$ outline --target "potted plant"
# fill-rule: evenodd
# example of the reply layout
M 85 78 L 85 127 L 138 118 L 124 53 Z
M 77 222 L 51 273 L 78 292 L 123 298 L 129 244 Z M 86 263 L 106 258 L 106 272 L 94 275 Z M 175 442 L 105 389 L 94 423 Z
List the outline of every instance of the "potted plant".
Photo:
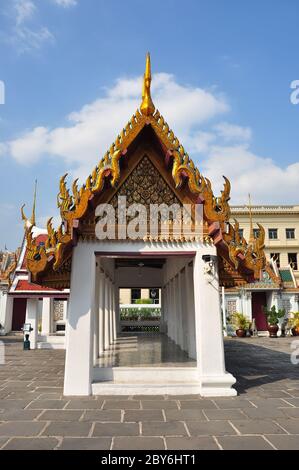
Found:
M 267 318 L 268 327 L 269 335 L 272 338 L 277 338 L 277 333 L 279 329 L 278 323 L 280 318 L 284 317 L 285 313 L 285 310 L 283 309 L 276 310 L 276 305 L 272 306 L 270 310 L 269 310 L 265 307 L 264 306 L 264 311 Z
M 292 312 L 292 317 L 289 318 L 289 323 L 292 333 L 293 336 L 299 336 L 299 312 Z
M 237 312 L 233 313 L 230 320 L 234 328 L 235 328 L 236 334 L 239 337 L 244 337 L 246 336 L 246 332 L 250 327 L 250 323 L 246 316 L 242 313 Z

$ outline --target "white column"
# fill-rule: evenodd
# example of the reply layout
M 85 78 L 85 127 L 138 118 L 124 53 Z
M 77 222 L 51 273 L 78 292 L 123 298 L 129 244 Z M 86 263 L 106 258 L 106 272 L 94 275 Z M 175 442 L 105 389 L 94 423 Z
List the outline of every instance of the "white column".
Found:
M 120 318 L 119 299 L 119 288 L 117 284 L 115 284 L 115 290 L 114 294 L 115 304 L 115 310 L 116 328 L 116 335 L 120 334 L 121 333 L 120 322 Z
M 185 268 L 185 279 L 186 301 L 186 305 L 188 316 L 187 342 L 188 346 L 188 351 L 189 357 L 195 359 L 197 358 L 196 353 L 196 342 L 195 319 L 194 293 L 193 272 L 193 267 L 187 264 Z
M 179 345 L 179 295 L 179 274 L 177 274 L 174 279 L 174 340 L 177 345 Z
M 186 269 L 184 269 L 181 274 L 181 281 L 180 285 L 181 297 L 181 311 L 182 315 L 181 319 L 182 335 L 182 343 L 181 347 L 184 351 L 188 353 L 189 352 L 188 347 L 188 338 L 189 316 L 188 307 L 186 295 L 187 294 L 186 289 L 186 280 L 185 282 L 186 276 Z
M 42 303 L 42 327 L 41 334 L 44 335 L 48 335 L 52 333 L 52 299 L 49 297 L 44 297 Z
M 4 332 L 5 334 L 9 333 L 12 329 L 12 325 L 13 305 L 14 298 L 8 295 L 7 291 L 3 291 L 0 295 L 1 295 L 1 311 L 2 309 L 1 323 L 4 328 Z
M 112 314 L 113 332 L 113 341 L 116 341 L 117 337 L 116 317 L 115 299 L 115 283 L 112 283 Z
M 99 288 L 99 354 L 101 354 L 104 352 L 105 336 L 105 322 L 104 324 L 105 318 L 105 274 L 101 271 L 99 278 L 100 285 Z
M 166 329 L 166 321 L 165 323 L 166 317 L 166 288 L 164 285 L 161 289 L 161 297 L 160 301 L 161 307 L 161 312 L 160 327 L 160 331 L 163 333 L 165 333 Z
M 105 337 L 104 346 L 105 350 L 109 348 L 110 342 L 110 325 L 109 312 L 110 308 L 109 303 L 110 305 L 109 288 L 109 280 L 107 276 L 105 276 L 105 315 L 104 319 L 105 331 Z
M 68 317 L 66 325 L 66 355 L 65 368 L 64 395 L 91 395 L 91 385 L 93 378 L 93 329 L 94 323 L 93 319 L 94 311 L 95 289 L 96 266 L 94 253 L 90 250 L 90 245 L 79 242 L 73 251 L 71 278 L 71 284 Z
M 174 315 L 173 308 L 173 291 L 172 287 L 173 283 L 173 280 L 170 280 L 168 284 L 169 295 L 169 299 L 168 306 L 169 307 L 168 312 L 168 335 L 170 339 L 173 339 L 173 313 Z
M 204 396 L 231 396 L 236 395 L 236 391 L 230 387 L 235 383 L 235 379 L 231 374 L 226 372 L 225 367 L 224 351 L 222 327 L 220 301 L 218 275 L 217 265 L 213 276 L 204 273 L 205 263 L 202 258 L 203 251 L 198 251 L 194 259 L 194 289 L 195 311 L 196 340 L 197 346 L 197 364 L 201 386 L 201 394 Z M 216 251 L 215 247 L 209 247 L 210 250 L 206 247 L 208 254 L 215 255 L 216 260 Z
M 178 272 L 178 279 L 177 300 L 177 304 L 178 312 L 177 319 L 178 323 L 177 327 L 178 335 L 177 333 L 178 340 L 178 344 L 183 350 L 183 309 L 182 302 L 183 304 L 182 297 L 182 284 L 183 286 L 182 272 Z
M 38 300 L 37 298 L 29 299 L 31 298 L 27 299 L 26 314 L 26 323 L 30 323 L 31 325 L 32 331 L 31 331 L 29 336 L 30 344 L 30 349 L 36 349 L 37 345 L 38 327 Z
M 110 331 L 110 344 L 113 344 L 114 340 L 113 325 L 113 287 L 112 282 L 113 281 L 109 280 L 109 300 L 110 298 L 109 307 L 109 313 Z
M 98 359 L 99 355 L 99 278 L 100 270 L 99 263 L 97 260 L 96 265 L 95 290 L 94 295 L 95 295 L 94 304 L 94 313 L 93 317 L 94 321 L 94 353 L 93 357 L 94 361 Z

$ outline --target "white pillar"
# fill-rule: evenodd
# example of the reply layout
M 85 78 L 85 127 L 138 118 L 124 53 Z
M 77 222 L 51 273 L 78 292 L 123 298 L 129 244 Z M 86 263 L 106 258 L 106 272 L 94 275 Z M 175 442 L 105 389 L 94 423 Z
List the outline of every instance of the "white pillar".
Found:
M 166 317 L 166 288 L 164 285 L 161 289 L 161 297 L 160 301 L 161 309 L 160 328 L 160 332 L 163 333 L 167 332 L 166 331 L 166 321 L 165 323 Z
M 110 331 L 109 329 L 110 334 L 109 339 L 110 344 L 113 344 L 114 340 L 113 329 L 113 287 L 112 282 L 113 281 L 109 280 L 109 315 Z
M 120 332 L 121 333 L 120 321 L 120 317 L 119 298 L 119 288 L 117 284 L 115 284 L 115 290 L 114 294 L 115 302 L 115 311 L 116 329 L 116 334 L 117 336 Z
M 110 307 L 109 306 L 110 301 L 109 292 L 109 280 L 107 276 L 105 276 L 105 311 L 104 322 L 105 336 L 104 347 L 106 351 L 109 347 L 110 343 L 110 328 L 109 311 Z
M 186 305 L 188 316 L 187 340 L 189 357 L 195 359 L 197 358 L 196 351 L 196 342 L 195 319 L 194 293 L 193 272 L 193 267 L 187 264 L 185 268 L 185 281 L 186 301 Z
M 49 297 L 44 297 L 42 303 L 42 327 L 41 334 L 44 335 L 48 335 L 53 332 L 52 331 L 52 299 Z
M 9 296 L 7 291 L 3 291 L 0 293 L 1 297 L 1 322 L 0 322 L 4 328 L 4 332 L 5 334 L 9 333 L 12 329 L 12 325 L 13 307 L 14 298 L 11 296 Z
M 214 275 L 204 274 L 205 263 L 202 257 L 203 251 L 198 251 L 194 259 L 194 289 L 195 311 L 196 340 L 197 346 L 197 364 L 201 386 L 201 394 L 204 396 L 234 396 L 238 392 L 230 387 L 235 383 L 235 379 L 231 374 L 226 372 L 225 368 L 224 349 L 222 327 L 220 301 L 218 275 L 216 251 L 215 247 L 206 247 L 208 254 L 213 255 L 213 261 L 215 265 Z
M 183 323 L 184 325 L 183 318 L 183 309 L 182 302 L 183 304 L 182 297 L 182 284 L 183 286 L 182 272 L 178 272 L 178 281 L 177 300 L 177 304 L 178 312 L 177 319 L 178 323 L 177 327 L 178 335 L 177 333 L 178 340 L 178 344 L 183 350 Z
M 36 349 L 37 345 L 38 327 L 38 300 L 37 298 L 29 299 L 31 298 L 27 299 L 26 314 L 26 323 L 30 323 L 31 325 L 32 331 L 31 331 L 29 336 L 30 344 L 30 349 Z
M 117 332 L 116 319 L 116 315 L 115 298 L 115 283 L 112 283 L 112 314 L 113 332 L 113 341 L 116 341 L 117 337 Z
M 225 293 L 225 288 L 223 285 L 221 289 L 222 297 L 222 315 L 223 327 L 224 335 L 227 336 L 227 329 L 226 314 L 226 310 Z
M 99 355 L 99 278 L 100 270 L 99 263 L 97 260 L 96 265 L 95 290 L 94 295 L 95 296 L 94 303 L 94 313 L 93 317 L 94 321 L 94 344 L 93 351 L 94 351 L 93 358 L 95 362 L 98 359 Z
M 174 318 L 174 340 L 177 345 L 179 345 L 179 338 L 180 334 L 179 329 L 179 282 L 179 274 L 177 274 L 174 279 L 174 313 L 175 311 Z
M 100 285 L 99 288 L 99 354 L 102 354 L 104 352 L 105 336 L 105 304 L 105 274 L 101 271 L 99 278 Z
M 93 379 L 93 329 L 94 323 L 93 319 L 94 311 L 95 288 L 96 266 L 94 253 L 92 253 L 88 244 L 84 244 L 79 242 L 73 252 L 71 278 L 71 284 L 68 317 L 66 327 L 66 355 L 65 368 L 64 391 L 65 395 L 91 395 L 91 383 Z
M 170 280 L 168 285 L 169 287 L 169 301 L 168 306 L 169 304 L 168 317 L 168 335 L 173 341 L 173 318 L 174 314 L 173 307 L 173 280 Z
M 182 335 L 182 343 L 181 347 L 185 352 L 189 353 L 188 344 L 188 340 L 189 318 L 189 314 L 187 301 L 186 280 L 185 282 L 186 276 L 186 269 L 184 269 L 181 274 L 181 281 L 180 285 L 181 297 L 181 311 L 182 315 L 181 319 Z

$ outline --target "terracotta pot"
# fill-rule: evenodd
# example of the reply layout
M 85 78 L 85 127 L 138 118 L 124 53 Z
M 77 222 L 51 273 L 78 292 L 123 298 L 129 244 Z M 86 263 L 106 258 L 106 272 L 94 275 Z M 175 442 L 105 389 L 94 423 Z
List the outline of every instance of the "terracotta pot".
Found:
M 268 326 L 269 336 L 273 338 L 277 338 L 277 333 L 279 329 L 278 325 L 272 325 L 268 324 Z
M 295 336 L 299 336 L 299 329 L 298 327 L 294 327 L 290 330 L 292 331 L 292 335 Z
M 237 329 L 236 331 L 236 335 L 239 337 L 245 337 L 246 335 L 246 330 L 242 329 Z

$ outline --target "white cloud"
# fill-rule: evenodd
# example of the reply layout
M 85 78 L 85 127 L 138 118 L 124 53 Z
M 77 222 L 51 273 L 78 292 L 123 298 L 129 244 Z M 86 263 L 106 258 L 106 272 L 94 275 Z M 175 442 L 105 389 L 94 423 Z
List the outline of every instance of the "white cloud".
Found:
M 79 111 L 71 113 L 68 117 L 69 126 L 50 129 L 43 127 L 38 127 L 25 133 L 16 139 L 7 143 L 11 156 L 20 163 L 31 164 L 46 155 L 62 158 L 75 174 L 83 177 L 87 176 L 93 166 L 104 154 L 140 103 L 141 87 L 141 77 L 131 79 L 119 79 L 114 86 L 106 91 L 105 96 L 83 107 Z M 153 91 L 154 101 L 158 102 L 165 118 L 172 125 L 180 139 L 193 142 L 192 135 L 194 129 L 210 119 L 228 110 L 228 106 L 224 98 L 215 96 L 209 92 L 199 88 L 192 88 L 179 85 L 171 74 L 156 74 L 153 80 Z M 196 149 L 201 148 L 199 140 L 208 140 L 207 136 L 195 133 L 194 142 Z
M 231 146 L 217 146 L 211 147 L 206 158 L 201 163 L 201 167 L 205 176 L 209 177 L 212 180 L 214 189 L 218 194 L 222 188 L 223 182 L 222 175 L 226 175 L 231 180 L 232 186 L 231 195 L 233 203 L 245 204 L 248 199 L 248 193 L 252 193 L 253 203 L 283 204 L 288 203 L 298 203 L 299 171 L 299 162 L 289 165 L 284 168 L 279 166 L 270 158 L 265 158 L 256 155 L 249 149 L 247 145 L 233 145 Z
M 10 7 L 7 13 L 11 20 L 11 24 L 7 32 L 1 34 L 5 41 L 13 45 L 19 53 L 24 53 L 39 50 L 45 43 L 54 42 L 54 37 L 47 27 L 39 24 L 38 23 L 36 18 L 37 8 L 35 0 L 12 0 Z
M 53 0 L 56 4 L 65 8 L 71 7 L 72 6 L 76 6 L 77 4 L 77 0 Z
M 230 111 L 229 105 L 225 97 L 200 88 L 194 88 L 178 84 L 173 75 L 162 73 L 153 76 L 153 100 L 167 121 L 181 141 L 204 175 L 211 179 L 215 193 L 219 195 L 223 182 L 222 175 L 226 175 L 232 182 L 232 203 L 246 203 L 248 192 L 251 192 L 254 203 L 298 203 L 299 171 L 299 162 L 284 168 L 277 165 L 272 159 L 257 155 L 250 149 L 249 143 L 251 135 L 250 128 L 223 122 L 223 115 Z M 70 113 L 65 126 L 51 129 L 45 126 L 40 126 L 26 132 L 9 142 L 0 143 L 0 152 L 8 154 L 19 163 L 30 165 L 44 158 L 60 159 L 73 175 L 85 178 L 104 154 L 140 103 L 141 87 L 141 77 L 120 79 L 110 88 L 106 89 L 103 96 L 84 106 L 80 110 Z
M 22 24 L 26 21 L 32 18 L 36 10 L 36 7 L 32 0 L 15 0 L 16 23 L 18 26 Z
M 248 127 L 243 127 L 225 122 L 220 122 L 222 123 L 217 124 L 214 128 L 218 135 L 227 141 L 232 141 L 236 140 L 241 141 L 247 141 L 251 139 L 251 135 L 252 133 L 250 128 Z

